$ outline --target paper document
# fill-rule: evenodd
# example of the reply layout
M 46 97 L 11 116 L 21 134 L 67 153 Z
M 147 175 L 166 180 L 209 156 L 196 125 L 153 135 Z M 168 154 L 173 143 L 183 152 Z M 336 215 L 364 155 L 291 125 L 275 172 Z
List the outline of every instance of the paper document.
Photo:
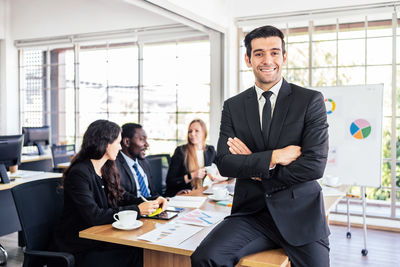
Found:
M 169 206 L 185 208 L 198 208 L 203 204 L 206 199 L 206 197 L 192 196 L 176 196 L 172 198 L 171 199 L 168 204 Z
M 217 212 L 203 211 L 199 209 L 197 209 L 192 211 L 185 214 L 180 215 L 174 222 L 176 223 L 180 223 L 196 225 L 203 226 L 209 226 L 223 219 L 226 215 L 225 213 Z
M 190 237 L 198 232 L 204 228 L 188 225 L 182 224 L 168 223 L 162 225 L 151 231 L 138 237 L 138 239 L 149 241 L 153 243 L 173 246 L 174 245 L 178 245 Z
M 346 193 L 339 190 L 338 189 L 326 186 L 321 186 L 322 188 L 322 192 L 324 196 L 345 196 L 346 194 Z

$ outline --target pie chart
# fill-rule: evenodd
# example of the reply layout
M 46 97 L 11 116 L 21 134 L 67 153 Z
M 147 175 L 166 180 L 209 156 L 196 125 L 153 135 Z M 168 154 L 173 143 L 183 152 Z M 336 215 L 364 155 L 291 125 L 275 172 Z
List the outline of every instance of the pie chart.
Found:
M 363 119 L 358 119 L 351 123 L 350 128 L 350 132 L 353 137 L 357 139 L 363 139 L 367 138 L 370 134 L 372 129 L 370 124 L 367 120 Z
M 332 114 L 336 107 L 336 102 L 329 98 L 328 98 L 324 99 L 324 100 L 326 107 L 328 116 L 330 114 Z

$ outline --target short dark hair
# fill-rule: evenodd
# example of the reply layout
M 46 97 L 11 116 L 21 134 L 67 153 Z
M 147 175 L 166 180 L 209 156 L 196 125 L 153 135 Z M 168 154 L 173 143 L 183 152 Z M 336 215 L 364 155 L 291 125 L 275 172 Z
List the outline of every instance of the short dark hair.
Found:
M 138 129 L 142 128 L 142 125 L 135 123 L 127 123 L 122 126 L 122 131 L 121 135 L 122 139 L 126 137 L 130 139 L 131 138 L 135 135 L 136 131 L 136 129 Z M 122 141 L 121 142 L 122 144 Z
M 251 58 L 251 53 L 252 49 L 251 44 L 252 40 L 258 38 L 265 38 L 273 36 L 279 37 L 282 41 L 282 54 L 285 55 L 286 51 L 285 46 L 284 35 L 281 30 L 273 26 L 267 25 L 255 29 L 253 30 L 245 36 L 244 42 L 246 49 L 246 53 L 249 59 Z

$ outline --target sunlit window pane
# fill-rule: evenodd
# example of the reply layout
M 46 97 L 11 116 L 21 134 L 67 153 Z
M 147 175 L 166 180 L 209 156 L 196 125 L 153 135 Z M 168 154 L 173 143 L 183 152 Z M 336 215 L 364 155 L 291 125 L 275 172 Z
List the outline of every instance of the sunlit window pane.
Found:
M 145 113 L 141 116 L 143 116 L 143 126 L 145 129 L 148 137 L 155 139 L 155 138 L 160 139 L 176 139 L 176 113 L 167 113 L 161 112 L 163 113 Z
M 188 85 L 177 86 L 178 103 L 178 112 L 208 112 L 210 109 L 210 85 L 194 84 L 186 84 Z
M 107 53 L 108 59 L 108 67 L 107 65 L 108 73 L 107 77 L 108 81 L 108 86 L 113 88 L 126 86 L 130 87 L 138 85 L 138 51 L 137 47 L 130 46 L 126 47 L 115 48 L 109 49 Z
M 320 68 L 316 69 L 313 69 L 312 76 L 312 82 L 313 86 L 317 87 L 328 86 L 335 86 L 336 84 L 336 68 Z
M 353 40 L 339 40 L 338 43 L 338 65 L 341 66 L 348 66 L 361 65 L 365 64 L 365 40 L 361 39 L 357 39 Z
M 356 85 L 365 84 L 365 67 L 342 67 L 338 68 L 338 85 Z
M 176 112 L 176 85 L 171 85 L 169 86 L 145 86 L 143 89 L 143 100 L 144 98 L 143 107 L 143 112 Z
M 309 53 L 309 43 L 296 43 L 292 44 L 288 44 L 288 66 L 289 68 L 300 67 L 306 67 L 310 64 L 308 63 Z
M 367 64 L 369 65 L 380 64 L 391 64 L 392 62 L 392 37 L 385 37 L 383 38 L 377 38 L 367 39 Z
M 366 83 L 369 84 L 384 84 L 383 105 L 383 115 L 386 116 L 390 116 L 392 113 L 391 107 L 392 105 L 392 67 L 390 66 L 370 66 L 368 67 L 367 68 L 367 76 L 366 74 L 367 79 Z
M 313 65 L 314 67 L 327 66 L 335 66 L 336 64 L 336 56 L 337 42 L 335 41 L 315 41 L 317 42 L 313 42 Z
M 149 149 L 147 150 L 146 155 L 157 154 L 163 154 L 165 153 L 173 155 L 174 151 L 178 144 L 176 140 L 168 141 L 164 140 L 154 139 L 148 137 L 147 142 L 148 140 L 149 145 Z
M 307 69 L 288 69 L 288 71 L 286 77 L 286 78 L 289 82 L 297 84 L 301 86 L 308 86 L 309 84 L 309 70 Z

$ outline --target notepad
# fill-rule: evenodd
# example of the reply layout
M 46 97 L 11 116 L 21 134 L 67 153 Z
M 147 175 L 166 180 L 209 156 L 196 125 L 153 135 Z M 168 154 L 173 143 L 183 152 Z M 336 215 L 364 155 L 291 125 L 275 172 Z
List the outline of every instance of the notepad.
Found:
M 186 208 L 198 208 L 202 206 L 206 199 L 206 197 L 192 196 L 174 196 L 169 202 L 169 206 L 175 207 Z

